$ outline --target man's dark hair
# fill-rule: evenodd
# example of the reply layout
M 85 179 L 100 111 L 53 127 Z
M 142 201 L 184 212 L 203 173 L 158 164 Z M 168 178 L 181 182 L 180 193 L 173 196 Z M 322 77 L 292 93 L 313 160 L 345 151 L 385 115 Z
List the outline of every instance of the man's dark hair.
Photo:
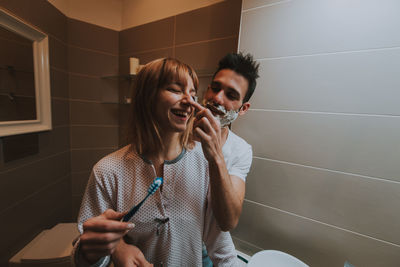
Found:
M 213 79 L 219 71 L 224 69 L 228 69 L 232 70 L 241 75 L 248 81 L 248 89 L 244 98 L 243 103 L 247 102 L 253 94 L 256 87 L 256 80 L 259 76 L 258 73 L 259 65 L 253 58 L 252 54 L 247 54 L 245 55 L 241 52 L 237 53 L 230 53 L 225 56 L 220 60 L 218 64 L 218 68 L 214 74 Z

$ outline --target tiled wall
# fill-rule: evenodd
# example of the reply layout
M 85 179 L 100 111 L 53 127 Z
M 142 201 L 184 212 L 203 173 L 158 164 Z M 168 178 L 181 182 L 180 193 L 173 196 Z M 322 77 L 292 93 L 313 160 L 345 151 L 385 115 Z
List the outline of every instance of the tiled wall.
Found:
M 120 56 L 119 69 L 121 75 L 125 75 L 129 73 L 129 57 L 138 57 L 141 65 L 161 57 L 175 57 L 192 66 L 196 69 L 200 78 L 200 89 L 199 93 L 200 97 L 210 81 L 219 59 L 229 52 L 236 52 L 240 20 L 241 0 L 230 0 L 181 14 L 157 21 L 121 31 L 119 41 L 119 52 Z M 121 127 L 120 138 L 121 145 L 125 143 L 126 124 L 129 110 L 129 105 L 122 105 L 120 108 L 120 123 Z M 130 96 L 130 82 L 126 80 L 122 80 L 120 84 L 121 102 L 124 95 Z
M 102 157 L 118 148 L 120 136 L 119 126 L 124 124 L 128 115 L 128 105 L 118 104 L 125 94 L 129 94 L 129 81 L 117 77 L 128 73 L 128 58 L 132 56 L 139 57 L 142 64 L 159 57 L 174 56 L 194 66 L 201 74 L 201 88 L 206 87 L 219 58 L 229 52 L 236 51 L 240 16 L 241 1 L 236 0 L 224 2 L 123 31 L 119 32 L 107 29 L 66 17 L 45 0 L 0 0 L 0 6 L 6 9 L 34 25 L 50 36 L 49 40 L 53 130 L 45 132 L 0 139 L 0 213 L 2 219 L 0 223 L 0 266 L 4 266 L 10 257 L 43 229 L 63 221 L 75 221 L 83 192 L 93 164 Z M 3 156 L 3 145 L 19 143 L 12 151 L 16 151 L 29 141 L 37 148 L 39 152 L 5 163 Z
M 118 111 L 119 107 L 118 100 L 118 79 L 107 79 L 103 77 L 118 76 L 118 32 L 76 20 L 68 18 L 68 50 L 69 78 L 68 82 L 70 97 L 70 126 L 71 148 L 71 179 L 72 187 L 73 219 L 75 220 L 77 215 L 84 190 L 93 165 L 102 157 L 118 149 Z
M 67 21 L 64 15 L 59 12 L 45 1 L 33 1 L 27 0 L 11 1 L 1 0 L 0 5 L 49 35 L 50 65 L 53 127 L 52 131 L 26 135 L 2 138 L 0 142 L 0 234 L 1 238 L 0 245 L 0 266 L 6 266 L 7 259 L 44 228 L 52 226 L 56 223 L 69 220 L 71 212 L 70 165 L 69 102 L 68 98 L 67 49 Z M 5 163 L 3 156 L 3 146 L 11 146 L 9 152 L 12 154 L 24 149 L 27 141 L 34 142 L 31 146 L 37 146 L 38 153 Z
M 233 129 L 253 146 L 254 156 L 252 169 L 247 181 L 246 198 L 239 226 L 233 233 L 236 241 L 246 250 L 277 249 L 290 253 L 312 266 L 343 266 L 346 260 L 356 266 L 400 266 L 400 216 L 398 210 L 400 199 L 400 147 L 399 94 L 400 40 L 397 27 L 400 22 L 397 12 L 400 8 L 399 1 L 331 1 L 325 0 L 291 1 L 245 0 L 243 4 L 240 43 L 240 49 L 253 53 L 261 65 L 260 81 L 252 100 L 252 108 L 245 117 L 234 124 Z

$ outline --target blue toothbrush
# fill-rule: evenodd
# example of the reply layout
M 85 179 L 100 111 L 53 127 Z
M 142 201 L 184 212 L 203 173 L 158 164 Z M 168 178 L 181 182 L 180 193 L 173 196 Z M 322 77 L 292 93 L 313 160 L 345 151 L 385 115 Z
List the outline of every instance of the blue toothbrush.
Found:
M 126 222 L 132 218 L 132 217 L 139 209 L 148 197 L 156 192 L 158 188 L 162 185 L 163 181 L 163 179 L 162 177 L 158 177 L 154 179 L 152 183 L 148 189 L 148 193 L 146 197 L 137 205 L 135 206 L 123 217 L 122 221 L 125 222 Z

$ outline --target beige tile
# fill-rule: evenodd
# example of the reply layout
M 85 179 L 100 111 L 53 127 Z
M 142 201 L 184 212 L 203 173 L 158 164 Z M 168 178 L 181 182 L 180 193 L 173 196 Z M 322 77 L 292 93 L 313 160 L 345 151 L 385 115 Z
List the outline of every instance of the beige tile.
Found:
M 240 219 L 239 226 L 233 232 L 233 236 L 238 238 L 263 249 L 271 249 L 283 251 L 292 255 L 298 258 L 310 266 L 343 266 L 345 261 L 348 261 L 355 266 L 364 266 L 368 267 L 379 266 L 397 266 L 400 258 L 399 257 L 400 246 L 394 245 L 329 226 L 321 223 L 249 202 L 245 200 L 242 215 Z
M 107 127 L 91 126 L 71 126 L 71 148 L 79 148 L 114 147 L 118 147 L 118 126 Z
M 70 120 L 72 125 L 80 124 L 93 125 L 95 124 L 100 125 L 118 125 L 118 104 L 108 104 L 88 102 L 78 101 L 70 101 L 70 107 L 71 111 L 70 112 L 71 116 Z
M 164 48 L 173 46 L 174 17 L 168 18 L 149 23 L 124 30 L 119 33 L 119 53 L 122 54 L 138 52 L 146 50 L 151 50 Z
M 305 57 L 285 58 L 260 61 L 260 76 L 256 90 L 251 100 L 252 108 L 284 110 L 317 111 L 364 114 L 377 114 L 400 115 L 400 108 L 397 100 L 400 94 L 396 89 L 400 83 L 400 77 L 395 73 L 400 67 L 400 49 L 387 49 L 385 50 L 367 51 L 354 53 L 334 54 Z
M 400 37 L 397 33 L 397 25 L 400 19 L 396 11 L 400 8 L 400 2 L 392 1 L 380 1 L 356 2 L 349 3 L 342 1 L 326 1 L 313 0 L 309 1 L 287 1 L 279 4 L 252 10 L 242 14 L 240 45 L 240 50 L 249 51 L 254 54 L 256 58 L 266 58 L 323 53 L 392 47 L 397 47 L 400 43 Z M 344 13 L 343 6 L 347 6 Z
M 181 14 L 176 16 L 176 44 L 180 44 L 201 41 L 224 37 L 229 36 L 238 35 L 239 31 L 241 8 L 241 0 L 232 0 L 230 1 L 225 1 L 209 6 Z
M 68 19 L 68 44 L 79 47 L 84 48 L 101 51 L 113 54 L 118 54 L 118 40 L 119 36 L 118 31 L 113 30 L 109 29 L 85 22 L 69 18 Z
M 94 76 L 103 76 L 118 75 L 118 56 L 114 55 L 106 54 L 78 48 L 74 47 L 69 47 L 68 52 L 68 66 L 70 72 L 75 73 Z
M 52 125 L 53 127 L 63 125 L 61 126 L 65 126 L 69 124 L 70 120 L 70 111 L 69 102 L 68 100 L 56 99 L 52 99 L 51 105 L 52 115 Z
M 71 188 L 72 194 L 73 196 L 78 195 L 83 195 L 85 191 L 86 186 L 91 172 L 77 172 L 71 174 Z
M 89 149 L 71 150 L 71 170 L 73 173 L 76 172 L 90 172 L 95 164 L 96 163 L 102 158 L 116 150 L 117 149 L 104 149 L 98 148 L 100 149 Z
M 70 157 L 69 152 L 67 152 L 37 161 L 35 161 L 19 167 L 0 172 L 0 193 L 0 211 L 10 207 L 19 201 L 21 201 L 32 194 L 40 190 L 44 187 L 56 180 L 70 174 Z
M 176 47 L 176 57 L 180 60 L 190 65 L 196 69 L 196 71 L 211 73 L 216 69 L 219 60 L 228 53 L 237 51 L 237 38 L 233 37 L 233 38 L 207 42 L 196 44 Z
M 239 118 L 233 125 L 233 130 L 250 143 L 253 147 L 253 151 L 255 156 L 295 163 L 310 166 L 392 180 L 399 181 L 400 167 L 398 163 L 400 156 L 400 144 L 397 139 L 400 134 L 400 126 L 399 117 L 372 116 L 342 115 L 334 114 L 287 112 L 251 110 L 243 118 Z
M 371 179 L 318 169 L 259 159 L 255 158 L 247 180 L 246 198 L 250 200 L 287 211 L 373 237 L 395 243 L 400 245 L 400 232 L 398 228 L 400 217 L 395 211 L 400 197 L 400 183 Z

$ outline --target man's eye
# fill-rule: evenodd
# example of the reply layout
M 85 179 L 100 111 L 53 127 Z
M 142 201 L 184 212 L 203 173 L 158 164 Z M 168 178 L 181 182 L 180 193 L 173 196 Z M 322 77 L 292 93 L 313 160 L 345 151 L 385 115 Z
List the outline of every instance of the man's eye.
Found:
M 232 93 L 228 93 L 227 96 L 230 100 L 238 100 L 238 96 L 237 95 Z
M 212 91 L 216 93 L 220 91 L 222 89 L 219 87 L 215 86 L 211 86 Z

